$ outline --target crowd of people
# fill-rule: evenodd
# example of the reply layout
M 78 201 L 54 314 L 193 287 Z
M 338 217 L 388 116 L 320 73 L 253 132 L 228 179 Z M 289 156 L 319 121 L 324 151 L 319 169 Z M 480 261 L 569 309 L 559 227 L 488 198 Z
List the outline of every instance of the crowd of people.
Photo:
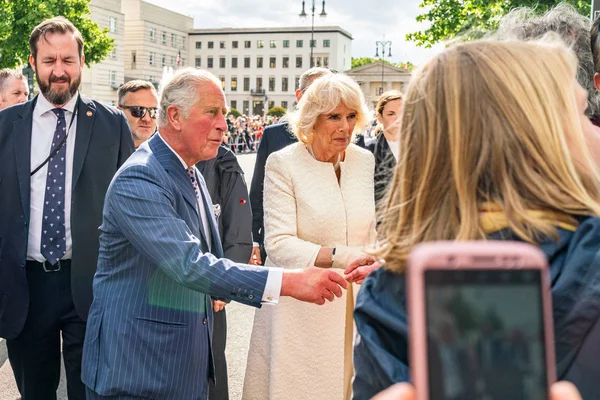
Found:
M 600 21 L 591 22 L 563 4 L 541 17 L 519 8 L 505 16 L 495 37 L 452 45 L 416 70 L 405 92 L 384 92 L 372 113 L 358 84 L 347 75 L 316 67 L 302 74 L 296 94 L 298 104 L 280 120 L 260 117 L 229 117 L 221 82 L 207 70 L 181 68 L 158 94 L 148 81 L 130 81 L 118 90 L 118 108 L 106 106 L 79 93 L 84 57 L 84 41 L 76 27 L 62 16 L 45 20 L 34 29 L 28 42 L 40 94 L 25 103 L 27 88 L 20 73 L 0 71 L 0 130 L 0 337 L 6 338 L 10 363 L 23 400 L 55 399 L 63 353 L 69 399 L 229 399 L 225 356 L 227 303 L 233 300 L 256 308 L 242 399 L 414 399 L 414 388 L 402 383 L 410 381 L 404 270 L 409 252 L 420 243 L 444 240 L 515 240 L 539 245 L 551 266 L 557 378 L 573 382 L 553 385 L 551 400 L 574 400 L 600 398 L 598 353 L 600 344 L 600 130 L 596 125 L 600 116 Z M 249 193 L 235 152 L 258 151 Z M 477 398 L 476 394 L 442 393 L 444 399 Z M 500 337 L 517 346 L 519 329 Z M 504 216 L 493 225 L 481 222 L 492 212 Z M 452 326 L 446 326 L 439 335 L 455 342 Z M 365 134 L 375 117 L 379 123 L 372 138 Z M 513 369 L 505 379 L 523 382 Z

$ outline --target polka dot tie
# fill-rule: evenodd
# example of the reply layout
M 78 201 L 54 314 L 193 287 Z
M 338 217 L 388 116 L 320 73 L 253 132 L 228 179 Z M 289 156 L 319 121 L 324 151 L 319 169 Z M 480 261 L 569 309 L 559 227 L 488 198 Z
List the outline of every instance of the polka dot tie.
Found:
M 65 221 L 65 202 L 66 142 L 61 147 L 49 160 L 43 211 L 41 242 L 41 253 L 52 266 L 65 255 L 66 250 Z M 51 111 L 57 116 L 57 123 L 51 148 L 53 151 L 67 133 L 67 128 L 63 109 L 56 108 Z
M 187 168 L 187 174 L 190 179 L 196 195 L 197 200 L 201 203 L 200 192 L 200 191 L 195 173 L 194 166 Z

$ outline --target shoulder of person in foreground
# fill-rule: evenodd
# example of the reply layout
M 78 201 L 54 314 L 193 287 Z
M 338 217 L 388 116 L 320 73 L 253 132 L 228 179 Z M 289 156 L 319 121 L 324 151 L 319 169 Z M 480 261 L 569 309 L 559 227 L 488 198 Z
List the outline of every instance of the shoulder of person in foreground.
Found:
M 406 314 L 405 287 L 405 276 L 388 270 L 382 267 L 371 272 L 359 290 L 354 315 L 358 336 L 354 348 L 354 356 L 355 378 L 353 384 L 353 390 L 355 398 L 360 399 L 370 398 L 382 390 L 395 383 L 409 381 L 408 362 L 408 346 L 407 342 L 408 330 Z
M 222 173 L 237 173 L 244 174 L 242 169 L 235 154 L 226 146 L 222 145 L 219 148 L 216 158 L 217 163 L 218 167 Z

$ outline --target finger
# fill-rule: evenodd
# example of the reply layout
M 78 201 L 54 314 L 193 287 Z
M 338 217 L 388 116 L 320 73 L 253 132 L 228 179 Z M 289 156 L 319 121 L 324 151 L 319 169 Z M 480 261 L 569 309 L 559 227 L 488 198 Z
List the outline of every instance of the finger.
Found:
M 329 291 L 339 298 L 340 297 L 342 296 L 342 291 L 341 287 L 336 284 L 335 283 L 327 280 L 325 285 L 327 290 Z
M 551 390 L 551 400 L 580 400 L 582 399 L 578 391 L 575 386 L 571 383 L 566 381 L 561 381 L 563 382 L 558 382 L 552 385 Z
M 315 301 L 315 304 L 320 305 L 326 304 L 324 303 L 326 302 L 325 299 L 322 297 L 320 297 L 319 299 Z
M 416 396 L 415 395 L 414 389 L 410 384 L 404 383 L 399 383 L 394 385 L 382 392 L 381 392 L 371 400 L 414 400 Z
M 346 289 L 348 285 L 348 283 L 342 276 L 337 273 L 333 271 L 329 271 L 328 278 L 342 287 L 342 288 Z
M 348 275 L 345 275 L 344 278 L 347 282 L 351 283 L 354 282 L 360 278 L 359 274 L 355 271 Z
M 330 302 L 332 302 L 333 301 L 335 297 L 333 293 L 330 291 L 326 289 L 325 289 L 323 290 L 322 290 L 321 294 L 324 298 Z

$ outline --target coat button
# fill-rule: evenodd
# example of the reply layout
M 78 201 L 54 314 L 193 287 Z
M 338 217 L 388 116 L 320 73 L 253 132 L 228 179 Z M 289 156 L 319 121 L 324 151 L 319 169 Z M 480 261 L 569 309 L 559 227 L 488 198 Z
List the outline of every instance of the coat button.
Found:
M 207 324 L 207 320 L 205 317 L 202 322 L 205 326 Z
M 248 299 L 252 300 L 254 297 L 251 293 L 248 297 Z

